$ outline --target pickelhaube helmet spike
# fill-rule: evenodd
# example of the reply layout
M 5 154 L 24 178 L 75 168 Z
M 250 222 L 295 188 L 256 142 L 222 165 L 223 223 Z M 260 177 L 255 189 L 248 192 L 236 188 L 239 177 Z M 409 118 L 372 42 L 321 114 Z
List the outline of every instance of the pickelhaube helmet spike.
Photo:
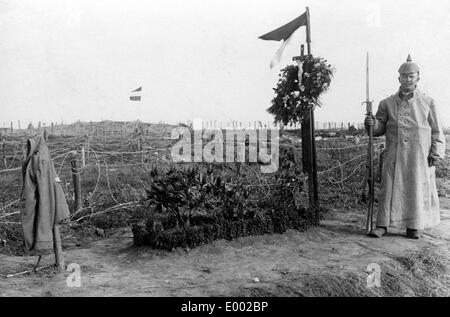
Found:
M 400 67 L 398 71 L 400 73 L 412 73 L 419 72 L 419 68 L 417 64 L 413 62 L 410 54 L 409 53 L 405 63 L 403 63 Z

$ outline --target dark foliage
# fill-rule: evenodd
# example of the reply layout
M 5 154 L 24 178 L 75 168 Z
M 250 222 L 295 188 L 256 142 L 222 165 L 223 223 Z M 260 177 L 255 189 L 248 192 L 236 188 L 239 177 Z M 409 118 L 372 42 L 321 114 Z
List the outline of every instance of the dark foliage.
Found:
M 152 169 L 151 174 L 153 179 L 147 192 L 146 200 L 149 210 L 149 217 L 144 221 L 133 226 L 134 241 L 136 245 L 146 244 L 156 248 L 171 250 L 177 247 L 192 247 L 218 239 L 225 239 L 229 240 L 244 236 L 278 233 L 282 233 L 289 229 L 304 230 L 309 225 L 317 224 L 319 215 L 317 211 L 310 211 L 301 206 L 296 196 L 300 193 L 303 184 L 300 175 L 300 169 L 295 167 L 295 156 L 292 148 L 281 148 L 279 170 L 265 179 L 267 186 L 261 186 L 262 178 L 254 180 L 247 174 L 239 172 L 230 176 L 226 172 L 209 169 L 204 173 L 197 167 L 180 168 L 172 167 L 167 170 Z

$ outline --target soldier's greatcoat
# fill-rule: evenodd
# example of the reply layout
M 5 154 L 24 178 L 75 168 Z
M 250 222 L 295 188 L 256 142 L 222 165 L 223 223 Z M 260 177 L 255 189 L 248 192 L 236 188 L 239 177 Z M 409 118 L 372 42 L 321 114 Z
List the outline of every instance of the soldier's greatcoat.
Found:
M 405 95 L 399 91 L 395 94 L 381 101 L 379 105 L 373 130 L 375 136 L 386 135 L 386 145 L 382 170 L 382 188 L 378 205 L 377 226 L 416 229 L 420 230 L 435 226 L 440 222 L 439 205 L 435 177 L 435 167 L 429 167 L 428 162 L 429 155 L 436 159 L 444 158 L 445 152 L 445 138 L 437 108 L 433 99 L 423 94 L 416 88 L 412 93 Z
M 35 251 L 39 253 L 53 248 L 53 225 L 69 217 L 69 211 L 63 190 L 58 178 L 49 154 L 48 148 L 42 136 L 37 136 L 27 141 L 27 157 L 23 164 L 22 168 L 23 184 L 21 198 L 23 203 L 23 207 L 21 211 L 21 219 L 24 236 L 25 246 L 28 251 Z

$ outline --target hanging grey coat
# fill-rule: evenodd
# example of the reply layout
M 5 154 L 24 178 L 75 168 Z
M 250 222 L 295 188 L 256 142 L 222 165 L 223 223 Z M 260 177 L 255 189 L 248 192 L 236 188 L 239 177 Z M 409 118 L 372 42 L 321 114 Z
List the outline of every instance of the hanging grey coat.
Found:
M 423 94 L 416 88 L 413 93 L 404 96 L 400 91 L 386 99 L 381 101 L 377 113 L 374 128 L 374 136 L 386 134 L 386 146 L 382 171 L 382 186 L 378 205 L 377 226 L 416 229 L 420 230 L 434 226 L 440 223 L 439 202 L 436 188 L 435 171 L 435 166 L 429 167 L 428 162 L 429 155 L 435 159 L 442 159 L 445 154 L 445 139 L 437 108 L 433 99 Z
M 23 203 L 23 207 L 21 211 L 21 219 L 26 250 L 39 252 L 53 248 L 53 229 L 54 225 L 68 218 L 70 214 L 63 190 L 60 183 L 43 136 L 37 136 L 27 140 L 27 156 L 23 164 L 22 169 L 23 184 L 21 198 Z

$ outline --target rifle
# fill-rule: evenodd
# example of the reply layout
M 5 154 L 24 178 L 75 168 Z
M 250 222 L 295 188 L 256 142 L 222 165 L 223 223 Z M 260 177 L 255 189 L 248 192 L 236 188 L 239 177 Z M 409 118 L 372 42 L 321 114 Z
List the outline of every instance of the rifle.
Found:
M 368 198 L 369 198 L 367 215 L 366 228 L 366 233 L 369 233 L 373 228 L 374 190 L 374 172 L 373 133 L 373 127 L 369 125 L 368 130 L 369 141 L 368 144 L 368 149 L 366 167 L 366 174 L 365 181 L 367 178 L 368 188 L 369 186 Z M 372 117 L 372 105 L 373 101 L 370 100 L 369 95 L 369 54 L 367 51 L 366 62 L 366 100 L 361 104 L 366 104 L 366 116 Z

